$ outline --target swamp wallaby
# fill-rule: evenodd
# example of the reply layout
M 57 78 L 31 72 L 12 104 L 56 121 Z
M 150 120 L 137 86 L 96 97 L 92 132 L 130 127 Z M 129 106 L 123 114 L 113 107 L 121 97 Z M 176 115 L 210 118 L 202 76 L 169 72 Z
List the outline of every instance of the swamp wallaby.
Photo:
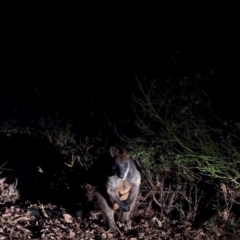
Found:
M 115 147 L 111 147 L 109 156 L 104 156 L 100 158 L 93 164 L 88 173 L 88 178 L 85 185 L 88 202 L 94 202 L 97 207 L 101 210 L 103 217 L 105 223 L 110 229 L 115 230 L 117 229 L 114 218 L 114 213 L 118 208 L 117 217 L 117 221 L 124 222 L 129 219 L 129 216 L 134 206 L 139 192 L 139 188 L 141 180 L 140 174 L 133 160 L 129 158 L 127 154 L 123 151 Z

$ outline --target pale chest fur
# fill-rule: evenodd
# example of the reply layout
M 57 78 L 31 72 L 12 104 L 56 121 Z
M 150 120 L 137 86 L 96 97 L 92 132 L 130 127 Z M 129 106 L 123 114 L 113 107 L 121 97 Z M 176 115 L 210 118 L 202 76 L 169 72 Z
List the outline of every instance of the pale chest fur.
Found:
M 110 177 L 109 177 L 107 182 L 107 186 L 108 190 L 110 187 L 112 191 L 116 192 L 120 195 L 122 195 L 128 193 L 130 190 L 132 185 L 130 181 L 126 179 L 124 180 L 119 179 L 117 176 L 112 176 Z
M 107 185 L 107 189 L 110 189 L 110 187 L 112 191 L 116 192 L 119 198 L 123 201 L 127 199 L 132 185 L 127 179 L 123 180 L 120 179 L 116 176 L 112 176 L 108 178 Z M 115 210 L 119 207 L 117 203 L 115 203 L 113 199 L 110 198 L 111 201 L 113 205 L 113 209 Z

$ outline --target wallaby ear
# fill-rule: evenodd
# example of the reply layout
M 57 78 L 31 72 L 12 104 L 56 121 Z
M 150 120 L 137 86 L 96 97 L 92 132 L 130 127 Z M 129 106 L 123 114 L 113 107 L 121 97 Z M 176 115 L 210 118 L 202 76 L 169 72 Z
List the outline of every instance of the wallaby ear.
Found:
M 110 154 L 112 157 L 116 157 L 119 153 L 119 151 L 116 147 L 112 146 L 111 148 L 110 146 Z

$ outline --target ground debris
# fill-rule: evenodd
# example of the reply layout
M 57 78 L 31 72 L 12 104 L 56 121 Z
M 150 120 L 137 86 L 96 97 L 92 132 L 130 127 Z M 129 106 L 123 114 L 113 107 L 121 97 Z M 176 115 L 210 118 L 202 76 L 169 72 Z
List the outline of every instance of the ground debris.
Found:
M 220 239 L 227 239 L 223 232 L 223 230 L 217 226 L 212 227 L 211 231 L 207 232 L 204 228 L 193 229 L 189 222 L 179 221 L 158 217 L 144 216 L 142 210 L 135 210 L 130 222 L 126 224 L 118 224 L 120 231 L 120 233 L 111 232 L 106 230 L 103 224 L 101 215 L 95 216 L 93 219 L 90 215 L 87 219 L 76 218 L 66 214 L 52 218 L 46 218 L 43 216 L 37 218 L 30 216 L 28 212 L 20 210 L 17 206 L 5 207 L 0 208 L 0 239 L 71 239 L 127 239 L 131 240 L 144 239 L 174 239 L 178 240 L 185 239 L 199 240 L 210 239 L 216 239 L 216 235 Z M 155 211 L 155 216 L 159 214 Z

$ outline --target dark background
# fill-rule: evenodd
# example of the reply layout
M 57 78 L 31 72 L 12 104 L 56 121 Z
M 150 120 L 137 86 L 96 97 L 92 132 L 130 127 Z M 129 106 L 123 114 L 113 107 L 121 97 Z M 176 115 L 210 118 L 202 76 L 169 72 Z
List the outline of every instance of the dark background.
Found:
M 120 133 L 129 136 L 135 117 L 130 104 L 132 94 L 137 92 L 135 77 L 150 80 L 155 77 L 164 78 L 162 69 L 166 69 L 170 75 L 177 78 L 184 77 L 184 68 L 181 74 L 182 65 L 173 68 L 175 55 L 184 60 L 190 71 L 196 69 L 202 74 L 202 78 L 209 86 L 214 105 L 226 120 L 239 118 L 239 40 L 238 34 L 239 25 L 232 5 L 228 10 L 224 5 L 220 10 L 218 7 L 201 6 L 197 5 L 192 8 L 187 7 L 183 10 L 173 5 L 167 13 L 163 7 L 156 7 L 154 12 L 142 11 L 134 9 L 116 14 L 113 10 L 100 11 L 89 11 L 86 15 L 84 9 L 72 7 L 69 11 L 65 10 L 51 9 L 46 13 L 47 6 L 42 12 L 39 8 L 33 10 L 30 6 L 26 6 L 25 12 L 19 9 L 16 14 L 12 12 L 3 20 L 1 33 L 2 66 L 0 88 L 0 127 L 7 132 L 15 131 L 20 135 L 9 139 L 4 133 L 0 140 L 1 142 L 2 163 L 9 162 L 7 168 L 20 169 L 19 187 L 26 199 L 30 200 L 39 197 L 41 188 L 44 196 L 46 186 L 55 181 L 53 171 L 57 172 L 57 181 L 66 166 L 63 162 L 59 167 L 58 160 L 64 158 L 56 153 L 48 139 L 43 140 L 22 136 L 18 129 L 30 129 L 31 134 L 40 127 L 39 123 L 43 118 L 47 123 L 53 121 L 52 126 L 58 126 L 60 120 L 64 129 L 71 122 L 77 145 L 86 136 L 97 137 L 101 128 L 103 141 L 113 145 L 117 143 L 117 136 L 112 134 L 115 123 Z M 68 168 L 68 174 L 66 178 L 71 186 L 73 197 L 79 188 L 78 179 Z M 42 184 L 42 174 L 37 171 L 38 164 L 46 171 L 50 171 L 45 180 L 46 185 Z M 70 194 L 63 186 L 63 190 L 58 191 L 63 195 Z M 34 176 L 38 176 L 37 189 L 33 182 Z M 62 199 L 53 191 L 54 199 Z M 14 171 L 12 179 L 19 178 Z M 210 70 L 215 74 L 208 78 Z M 51 201 L 50 197 L 46 195 L 46 201 Z M 43 126 L 40 131 L 44 131 L 48 128 Z M 68 162 L 72 156 L 66 156 Z M 27 182 L 32 186 L 26 187 Z M 6 176 L 10 173 L 5 171 Z
M 164 8 L 159 7 L 153 12 L 148 11 L 138 12 L 138 11 L 119 14 L 109 11 L 107 16 L 104 12 L 93 11 L 86 17 L 82 16 L 83 10 L 78 13 L 69 11 L 62 11 L 56 15 L 52 12 L 34 17 L 35 13 L 30 16 L 23 14 L 7 21 L 4 27 L 7 31 L 3 36 L 6 43 L 1 47 L 5 53 L 1 81 L 1 97 L 3 105 L 9 104 L 10 109 L 20 102 L 11 103 L 13 98 L 21 98 L 22 105 L 31 103 L 35 111 L 44 112 L 51 108 L 49 115 L 58 113 L 60 117 L 78 120 L 83 114 L 83 106 L 89 106 L 100 97 L 102 101 L 99 108 L 103 105 L 108 115 L 115 120 L 120 117 L 120 113 L 130 111 L 128 104 L 136 87 L 135 76 L 150 79 L 159 75 L 159 68 L 168 68 L 171 72 L 171 68 L 166 60 L 177 54 L 187 54 L 193 58 L 188 64 L 197 64 L 200 69 L 213 69 L 214 73 L 210 83 L 212 91 L 215 95 L 215 102 L 219 102 L 219 106 L 226 108 L 226 114 L 239 104 L 238 84 L 238 45 L 239 41 L 237 17 L 234 13 L 234 6 L 218 6 L 214 7 L 197 5 L 181 10 L 176 6 L 170 10 L 170 14 L 166 14 Z M 10 115 L 6 110 L 2 114 Z

